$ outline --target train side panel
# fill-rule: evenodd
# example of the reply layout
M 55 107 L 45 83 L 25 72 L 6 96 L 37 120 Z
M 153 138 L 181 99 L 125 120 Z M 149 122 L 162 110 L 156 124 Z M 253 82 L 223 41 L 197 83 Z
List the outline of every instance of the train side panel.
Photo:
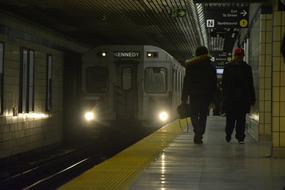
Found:
M 146 56 L 144 63 L 145 71 L 145 81 L 143 99 L 144 109 L 143 120 L 151 120 L 158 121 L 160 113 L 165 112 L 169 113 L 169 119 L 177 118 L 176 109 L 177 105 L 180 104 L 181 88 L 177 88 L 180 87 L 183 80 L 178 80 L 177 77 L 183 78 L 185 72 L 183 67 L 170 55 L 165 51 L 157 47 L 151 46 L 145 46 L 145 54 L 153 53 L 153 56 Z M 149 81 L 150 75 L 153 75 L 153 81 Z

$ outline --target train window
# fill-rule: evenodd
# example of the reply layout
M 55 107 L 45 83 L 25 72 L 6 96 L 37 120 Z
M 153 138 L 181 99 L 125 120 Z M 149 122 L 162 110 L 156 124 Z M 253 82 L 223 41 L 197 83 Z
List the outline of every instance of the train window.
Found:
M 47 67 L 46 83 L 46 111 L 50 111 L 52 107 L 52 55 L 49 55 L 48 53 L 47 58 L 47 65 L 46 69 Z
M 21 64 L 20 69 L 21 67 L 20 76 L 20 92 L 19 111 L 21 113 L 27 113 L 31 111 L 34 111 L 34 50 L 23 48 L 22 47 L 21 56 Z
M 123 78 L 121 78 L 122 84 L 122 89 L 124 90 L 128 90 L 132 88 L 132 68 L 128 67 L 124 67 L 123 69 L 122 67 L 122 73 L 121 77 Z
M 166 68 L 158 67 L 149 67 L 145 69 L 144 80 L 144 87 L 146 92 L 149 93 L 163 93 L 167 91 L 167 70 Z
M 86 91 L 89 93 L 102 93 L 107 92 L 108 84 L 108 80 L 109 76 L 108 69 L 105 67 L 97 66 L 93 66 L 91 67 L 87 67 L 86 70 L 86 79 L 85 77 L 86 84 L 85 82 Z
M 4 82 L 3 84 L 4 76 L 4 43 L 1 43 L 0 41 L 0 114 L 3 114 L 3 88 Z

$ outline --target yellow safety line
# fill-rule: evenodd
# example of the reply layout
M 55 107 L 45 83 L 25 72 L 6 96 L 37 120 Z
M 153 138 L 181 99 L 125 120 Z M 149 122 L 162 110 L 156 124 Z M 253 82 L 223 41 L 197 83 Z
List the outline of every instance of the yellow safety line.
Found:
M 82 189 L 86 190 L 90 189 L 95 190 L 127 190 L 130 186 L 144 169 L 151 164 L 151 163 L 177 136 L 185 131 L 186 125 L 187 123 L 185 119 L 180 120 L 180 125 L 178 120 L 163 127 L 154 133 L 148 136 L 126 149 L 117 154 L 111 158 L 92 168 L 87 171 L 78 177 L 62 186 L 58 189 L 65 190 L 77 190 Z M 190 119 L 188 119 L 188 125 L 189 123 Z

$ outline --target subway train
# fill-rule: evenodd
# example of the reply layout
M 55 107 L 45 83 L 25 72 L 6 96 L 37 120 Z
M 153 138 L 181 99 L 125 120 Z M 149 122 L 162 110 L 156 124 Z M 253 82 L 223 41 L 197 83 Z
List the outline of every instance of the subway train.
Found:
M 163 49 L 153 46 L 130 46 L 110 45 L 108 46 L 101 46 L 84 53 L 82 57 L 81 80 L 82 95 L 81 96 L 81 108 L 82 118 L 84 122 L 93 124 L 102 122 L 126 120 L 133 120 L 143 122 L 153 122 L 163 124 L 177 118 L 176 108 L 180 103 L 183 79 L 185 74 L 185 69 L 182 65 Z

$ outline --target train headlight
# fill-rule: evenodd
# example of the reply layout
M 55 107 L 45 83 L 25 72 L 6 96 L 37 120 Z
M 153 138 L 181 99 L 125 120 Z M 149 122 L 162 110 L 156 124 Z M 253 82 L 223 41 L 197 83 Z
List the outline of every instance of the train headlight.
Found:
M 163 122 L 168 120 L 169 118 L 169 114 L 165 111 L 161 111 L 159 114 L 159 120 Z
M 90 112 L 85 112 L 84 117 L 86 121 L 91 121 L 95 119 L 95 115 L 94 112 L 92 112 L 88 111 Z

